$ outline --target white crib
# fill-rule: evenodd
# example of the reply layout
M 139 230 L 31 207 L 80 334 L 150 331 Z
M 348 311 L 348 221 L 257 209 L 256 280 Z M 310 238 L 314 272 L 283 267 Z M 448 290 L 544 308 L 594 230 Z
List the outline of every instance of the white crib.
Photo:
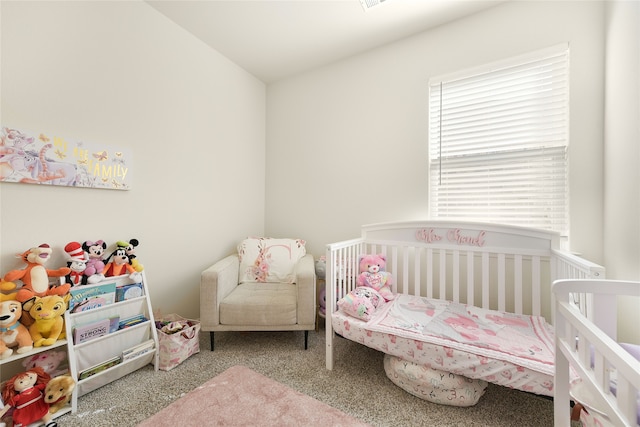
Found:
M 634 282 L 607 280 L 558 280 L 553 285 L 553 292 L 555 296 L 555 332 L 556 346 L 554 414 L 555 426 L 570 426 L 569 414 L 566 410 L 571 396 L 586 408 L 590 415 L 582 414 L 596 425 L 637 426 L 639 417 L 640 363 L 617 342 L 617 298 L 631 295 L 640 301 L 640 282 Z M 574 303 L 574 295 L 592 295 L 594 303 L 591 319 L 586 318 Z M 570 367 L 579 374 L 580 380 L 570 383 Z M 613 384 L 616 390 L 615 396 L 612 390 Z
M 327 245 L 326 297 L 327 305 L 326 340 L 326 366 L 330 371 L 334 366 L 334 328 L 332 320 L 337 310 L 337 301 L 356 287 L 359 255 L 383 253 L 387 258 L 387 270 L 393 275 L 393 292 L 447 300 L 505 312 L 543 316 L 552 324 L 552 298 L 551 285 L 554 280 L 565 278 L 604 278 L 604 268 L 560 248 L 560 238 L 557 233 L 520 227 L 481 223 L 442 221 L 412 221 L 362 225 L 361 237 Z

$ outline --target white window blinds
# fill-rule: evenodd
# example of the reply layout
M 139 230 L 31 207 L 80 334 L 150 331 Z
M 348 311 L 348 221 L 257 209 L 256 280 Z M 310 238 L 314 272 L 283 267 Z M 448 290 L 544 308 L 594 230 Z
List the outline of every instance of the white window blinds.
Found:
M 568 236 L 568 85 L 568 46 L 564 45 L 503 63 L 494 64 L 484 69 L 430 80 L 429 119 L 430 217 L 495 222 L 553 230 Z

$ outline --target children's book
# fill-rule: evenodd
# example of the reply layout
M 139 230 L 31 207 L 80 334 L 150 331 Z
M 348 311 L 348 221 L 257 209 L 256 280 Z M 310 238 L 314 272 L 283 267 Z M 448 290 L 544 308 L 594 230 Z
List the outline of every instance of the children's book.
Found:
M 116 356 L 112 358 L 91 367 L 80 372 L 78 378 L 82 380 L 99 373 L 107 369 L 120 363 L 121 361 L 121 356 Z
M 116 282 L 108 283 L 93 285 L 86 285 L 75 287 L 70 289 L 71 299 L 69 302 L 69 308 L 70 312 L 75 312 L 84 311 L 110 304 L 115 303 L 116 289 Z
M 115 316 L 76 326 L 73 330 L 73 334 L 74 344 L 79 344 L 115 331 L 119 330 L 119 316 L 115 314 Z
M 130 348 L 123 351 L 122 358 L 123 362 L 130 360 L 141 355 L 149 352 L 154 349 L 155 343 L 153 339 L 150 339 L 136 346 Z
M 131 317 L 130 317 L 120 320 L 119 325 L 119 329 L 122 329 L 133 326 L 137 324 L 142 323 L 149 320 L 142 314 L 138 314 Z
M 100 320 L 83 325 L 79 325 L 74 328 L 73 333 L 74 344 L 79 344 L 105 335 L 109 333 L 110 325 L 110 319 L 102 319 Z
M 129 299 L 143 296 L 143 287 L 142 283 L 133 283 L 135 284 L 130 284 L 117 287 L 116 292 L 116 301 L 121 301 Z

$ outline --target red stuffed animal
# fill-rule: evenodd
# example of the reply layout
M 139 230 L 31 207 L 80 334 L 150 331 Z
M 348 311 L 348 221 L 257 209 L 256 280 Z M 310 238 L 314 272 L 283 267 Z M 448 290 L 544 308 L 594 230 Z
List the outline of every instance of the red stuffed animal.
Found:
M 18 374 L 11 378 L 3 384 L 2 393 L 2 397 L 6 407 L 0 409 L 0 416 L 12 407 L 14 408 L 12 416 L 15 427 L 27 426 L 41 419 L 44 423 L 45 427 L 52 427 L 57 426 L 56 422 L 52 420 L 52 416 L 49 410 L 49 404 L 44 401 L 44 390 L 51 377 L 44 372 L 43 368 L 37 367 L 32 369 Z
M 18 279 L 22 281 L 23 285 L 18 292 L 16 298 L 19 302 L 24 302 L 36 296 L 41 297 L 48 295 L 57 295 L 61 296 L 65 295 L 69 292 L 71 285 L 67 284 L 53 287 L 49 287 L 49 277 L 61 277 L 69 274 L 71 270 L 67 267 L 63 267 L 55 270 L 45 268 L 46 262 L 50 259 L 52 251 L 51 247 L 47 244 L 41 244 L 40 246 L 31 248 L 23 253 L 18 255 L 27 265 L 26 269 L 9 271 L 4 277 L 3 281 L 12 282 Z

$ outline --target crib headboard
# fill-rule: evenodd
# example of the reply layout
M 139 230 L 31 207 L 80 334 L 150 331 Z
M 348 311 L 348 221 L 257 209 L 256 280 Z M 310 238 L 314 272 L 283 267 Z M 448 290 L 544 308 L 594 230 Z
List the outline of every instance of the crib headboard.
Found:
M 436 221 L 411 221 L 363 225 L 359 238 L 327 245 L 326 260 L 327 341 L 329 346 L 330 316 L 337 308 L 336 302 L 355 287 L 359 269 L 359 256 L 365 254 L 384 254 L 387 259 L 387 269 L 392 275 L 394 292 L 443 299 L 512 313 L 542 315 L 552 323 L 551 284 L 555 279 L 572 278 L 604 278 L 604 268 L 560 249 L 560 236 L 554 232 L 514 226 L 472 222 Z

